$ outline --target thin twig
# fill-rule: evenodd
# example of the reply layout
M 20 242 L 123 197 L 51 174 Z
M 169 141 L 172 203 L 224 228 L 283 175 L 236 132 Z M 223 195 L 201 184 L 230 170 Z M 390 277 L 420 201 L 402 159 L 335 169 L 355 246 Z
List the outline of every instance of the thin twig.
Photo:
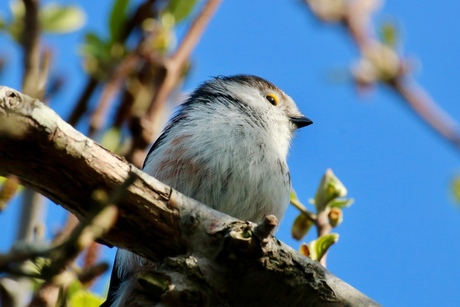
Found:
M 146 130 L 152 130 L 152 124 L 166 103 L 167 99 L 178 82 L 182 74 L 184 68 L 192 52 L 205 30 L 208 24 L 221 2 L 221 0 L 208 0 L 204 5 L 201 11 L 192 24 L 177 50 L 168 58 L 164 62 L 164 73 L 159 77 L 158 84 L 158 89 L 155 94 L 143 119 L 139 120 L 137 126 L 133 129 L 139 129 L 143 131 L 133 136 L 132 146 L 126 156 L 127 159 L 138 166 L 142 165 L 142 161 L 145 156 L 145 150 L 147 145 L 151 143 L 156 135 L 156 131 L 144 131 Z
M 22 35 L 22 43 L 24 54 L 24 68 L 23 83 L 22 85 L 24 93 L 30 96 L 38 98 L 37 86 L 39 79 L 40 57 L 40 41 L 39 37 L 40 33 L 40 29 L 38 20 L 39 0 L 23 0 L 24 5 L 25 5 L 24 28 Z
M 145 19 L 150 18 L 154 15 L 155 15 L 155 11 L 152 15 L 152 6 L 155 2 L 157 0 L 146 0 L 145 2 L 139 5 L 136 11 L 128 22 L 126 22 L 124 30 L 121 35 L 120 40 L 123 41 L 127 39 L 132 31 L 139 25 L 141 25 Z
M 221 0 L 208 0 L 202 9 L 200 13 L 193 22 L 186 35 L 177 50 L 165 61 L 166 74 L 164 79 L 147 112 L 147 118 L 151 120 L 154 118 L 159 104 L 165 103 L 168 97 L 172 91 L 180 76 L 183 68 L 206 28 L 213 15 L 221 3 Z
M 95 90 L 97 88 L 101 81 L 93 77 L 89 76 L 87 82 L 83 91 L 74 108 L 68 121 L 71 125 L 75 126 L 83 115 L 87 110 L 89 101 Z M 151 17 L 151 12 L 150 14 L 151 7 L 155 1 L 153 0 L 147 0 L 138 6 L 138 8 L 129 21 L 125 24 L 125 28 L 122 32 L 123 34 L 120 38 L 120 42 L 124 42 L 129 36 L 133 29 L 142 24 L 145 19 Z M 104 98 L 107 102 L 112 97 L 111 88 L 107 94 L 108 98 Z
M 296 200 L 291 199 L 290 202 L 290 203 L 296 208 L 309 219 L 313 222 L 315 223 L 317 219 L 317 215 L 307 209 L 306 208 L 303 204 Z
M 83 115 L 87 111 L 88 107 L 88 103 L 95 90 L 96 90 L 100 82 L 100 81 L 95 78 L 89 75 L 85 87 L 80 96 L 68 120 L 67 121 L 70 125 L 75 126 Z
M 401 68 L 398 74 L 388 79 L 378 80 L 393 90 L 402 98 L 407 102 L 407 104 L 414 112 L 420 118 L 441 137 L 453 145 L 458 150 L 460 150 L 460 135 L 459 124 L 448 114 L 442 110 L 439 106 L 419 84 L 412 80 L 408 80 L 407 71 Z M 374 32 L 374 28 L 371 24 L 371 16 L 377 5 L 377 1 L 346 1 L 343 10 L 342 15 L 338 18 L 339 24 L 344 27 L 363 55 L 369 46 L 379 43 L 375 37 Z M 323 21 L 329 21 L 317 13 L 309 0 L 305 0 L 306 4 L 310 7 L 313 14 Z M 404 61 L 399 55 L 399 62 L 403 65 Z
M 105 85 L 102 92 L 101 98 L 97 107 L 91 117 L 90 125 L 89 130 L 89 137 L 94 138 L 95 134 L 99 131 L 104 124 L 107 116 L 107 112 L 110 106 L 111 102 L 113 102 L 115 97 L 122 87 L 121 85 L 126 76 L 130 73 L 132 69 L 136 64 L 138 60 L 138 52 L 139 51 L 135 50 L 122 61 L 111 76 Z
M 317 213 L 317 218 L 315 222 L 315 225 L 317 230 L 317 234 L 318 238 L 319 238 L 330 233 L 332 229 L 332 227 L 329 221 L 328 214 L 327 210 L 323 210 Z M 326 251 L 319 261 L 322 266 L 326 267 L 326 263 L 328 251 L 327 253 Z
M 413 110 L 428 126 L 438 133 L 446 140 L 450 142 L 457 150 L 460 149 L 460 136 L 458 123 L 436 104 L 425 90 L 415 82 L 398 80 L 397 82 L 388 83 L 386 84 L 402 97 Z

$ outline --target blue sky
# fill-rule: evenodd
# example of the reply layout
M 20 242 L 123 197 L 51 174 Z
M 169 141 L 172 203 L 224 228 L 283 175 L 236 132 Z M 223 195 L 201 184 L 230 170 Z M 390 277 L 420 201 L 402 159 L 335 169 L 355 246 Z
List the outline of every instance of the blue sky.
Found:
M 332 247 L 328 259 L 328 270 L 385 306 L 455 306 L 460 300 L 458 285 L 460 278 L 459 253 L 460 210 L 453 202 L 448 188 L 458 169 L 458 152 L 425 126 L 396 95 L 381 87 L 365 97 L 359 96 L 350 80 L 333 81 L 332 74 L 346 75 L 346 70 L 358 57 L 356 49 L 344 32 L 338 26 L 322 24 L 315 20 L 300 1 L 224 1 L 193 55 L 193 69 L 183 89 L 189 91 L 211 76 L 244 73 L 256 74 L 273 82 L 294 98 L 302 112 L 314 121 L 314 125 L 301 130 L 294 141 L 289 160 L 294 186 L 304 204 L 314 194 L 318 181 L 327 168 L 331 168 L 349 189 L 349 196 L 355 198 L 355 205 L 345 210 L 345 221 L 335 230 L 341 235 L 338 244 Z M 460 120 L 460 84 L 459 71 L 460 37 L 456 34 L 460 24 L 458 17 L 459 5 L 452 1 L 431 1 L 416 3 L 388 0 L 375 18 L 376 24 L 390 19 L 399 26 L 403 53 L 416 63 L 414 77 L 452 117 Z M 45 43 L 56 53 L 52 71 L 66 74 L 68 82 L 63 92 L 50 103 L 63 117 L 68 115 L 68 106 L 83 86 L 82 70 L 76 47 L 87 30 L 104 31 L 107 9 L 111 1 L 85 1 L 78 1 L 87 14 L 87 24 L 82 30 L 67 36 L 45 36 Z M 8 63 L 0 79 L 0 84 L 19 88 L 21 72 L 18 51 L 6 36 L 0 37 L 0 55 L 8 57 Z M 0 217 L 4 232 L 0 241 L 0 250 L 6 250 L 14 238 L 17 206 L 12 204 Z M 295 209 L 290 208 L 276 236 L 296 249 L 299 243 L 290 237 L 290 227 L 297 213 Z M 48 209 L 49 232 L 55 231 L 64 221 L 62 210 L 51 203 Z M 0 11 L 6 17 L 7 1 L 1 2 Z M 305 241 L 314 239 L 313 232 Z M 77 1 L 59 1 L 63 3 L 77 3 Z M 97 288 L 104 288 L 105 280 Z

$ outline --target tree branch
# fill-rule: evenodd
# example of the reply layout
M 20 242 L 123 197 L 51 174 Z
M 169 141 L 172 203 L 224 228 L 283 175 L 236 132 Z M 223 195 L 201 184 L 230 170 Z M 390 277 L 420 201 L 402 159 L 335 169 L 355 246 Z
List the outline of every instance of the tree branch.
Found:
M 144 159 L 146 146 L 152 142 L 152 138 L 156 136 L 156 131 L 149 131 L 149 128 L 153 126 L 160 112 L 164 107 L 169 96 L 180 79 L 188 59 L 204 32 L 213 15 L 219 7 L 221 0 L 207 0 L 197 17 L 195 18 L 178 48 L 173 54 L 164 60 L 163 65 L 163 70 L 158 80 L 158 84 L 157 89 L 144 117 L 139 122 L 136 126 L 140 127 L 142 133 L 133 135 L 133 139 L 132 146 L 126 156 L 129 161 L 136 165 L 142 165 L 142 160 Z
M 317 263 L 301 255 L 266 233 L 273 223 L 270 219 L 258 228 L 254 224 L 237 220 L 207 207 L 181 194 L 144 173 L 75 130 L 50 109 L 40 102 L 6 87 L 0 87 L 0 175 L 14 174 L 26 185 L 37 190 L 76 215 L 82 222 L 89 218 L 94 209 L 94 190 L 105 190 L 109 195 L 133 174 L 138 178 L 124 192 L 124 197 L 117 202 L 119 215 L 116 223 L 112 229 L 100 238 L 105 244 L 118 246 L 152 260 L 163 259 L 156 275 L 138 276 L 139 284 L 147 290 L 152 288 L 149 278 L 161 279 L 166 285 L 158 291 L 147 291 L 151 297 L 156 293 L 171 306 L 181 306 L 194 300 L 199 305 L 278 306 L 282 305 L 295 306 L 313 305 L 318 306 L 379 306 L 375 302 L 333 275 Z M 151 300 L 144 304 L 152 304 Z
M 376 70 L 385 69 L 392 65 L 396 68 L 388 74 L 382 74 L 373 80 L 369 80 L 368 86 L 380 82 L 392 89 L 423 122 L 446 141 L 455 147 L 456 151 L 460 150 L 460 131 L 458 122 L 442 109 L 430 96 L 424 88 L 417 83 L 409 74 L 408 66 L 404 59 L 393 50 L 390 54 L 375 54 L 370 56 L 379 57 L 383 67 L 376 67 Z M 363 58 L 373 50 L 377 52 L 382 52 L 381 44 L 374 36 L 374 27 L 372 24 L 372 15 L 379 5 L 380 1 L 373 0 L 361 1 L 339 1 L 305 0 L 305 2 L 315 16 L 323 22 L 336 22 L 344 28 L 358 48 Z M 358 84 L 362 81 L 356 80 Z

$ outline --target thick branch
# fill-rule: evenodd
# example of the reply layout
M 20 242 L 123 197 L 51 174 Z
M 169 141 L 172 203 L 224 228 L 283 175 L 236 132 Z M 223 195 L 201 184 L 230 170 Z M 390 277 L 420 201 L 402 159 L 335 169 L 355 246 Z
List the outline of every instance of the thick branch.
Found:
M 160 267 L 161 275 L 176 269 L 181 274 L 170 274 L 163 280 L 176 287 L 166 287 L 161 297 L 168 297 L 170 305 L 177 306 L 171 300 L 184 299 L 184 295 L 175 295 L 185 285 L 195 283 L 205 305 L 213 305 L 217 302 L 227 302 L 223 305 L 247 306 L 254 305 L 277 306 L 281 305 L 294 306 L 314 305 L 319 306 L 378 306 L 374 302 L 330 273 L 316 262 L 304 257 L 272 237 L 265 238 L 263 227 L 256 229 L 254 224 L 238 221 L 184 196 L 144 173 L 75 130 L 44 104 L 6 87 L 0 87 L 0 175 L 14 174 L 25 184 L 39 191 L 83 220 L 92 214 L 94 190 L 101 189 L 110 192 L 118 188 L 133 172 L 138 177 L 125 193 L 124 198 L 117 203 L 119 210 L 118 220 L 112 230 L 101 238 L 103 242 L 130 250 L 151 260 L 167 258 Z M 196 299 L 195 293 L 188 292 L 192 299 Z M 186 282 L 178 287 L 184 277 Z

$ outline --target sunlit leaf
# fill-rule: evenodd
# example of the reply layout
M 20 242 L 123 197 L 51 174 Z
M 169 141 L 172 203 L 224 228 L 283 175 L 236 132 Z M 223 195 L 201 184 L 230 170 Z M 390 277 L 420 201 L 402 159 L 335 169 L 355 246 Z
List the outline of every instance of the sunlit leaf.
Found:
M 16 19 L 23 18 L 25 14 L 25 6 L 23 1 L 10 1 L 10 9 L 13 16 L 13 19 Z
M 39 12 L 39 17 L 41 26 L 44 31 L 54 33 L 65 33 L 72 32 L 77 30 L 83 26 L 86 20 L 85 14 L 79 7 L 73 6 L 67 6 L 59 5 L 52 3 L 44 6 Z
M 79 280 L 78 279 L 71 282 L 66 291 L 67 298 L 71 298 L 76 294 L 81 291 L 84 291 L 85 289 Z
M 149 46 L 152 47 L 155 52 L 161 54 L 165 54 L 171 49 L 175 48 L 176 42 L 176 36 L 174 31 L 175 19 L 173 15 L 168 12 L 163 12 L 159 20 L 151 18 L 146 19 L 142 24 L 142 27 L 145 32 L 155 33 L 150 42 Z
M 331 169 L 328 169 L 323 176 L 317 189 L 315 196 L 315 205 L 318 212 L 324 210 L 329 203 L 333 200 L 339 197 L 343 197 L 347 195 L 347 190 L 340 180 L 334 174 Z
M 12 20 L 7 27 L 7 30 L 10 35 L 16 42 L 20 42 L 21 38 L 21 34 L 24 26 L 24 22 L 25 8 L 24 3 L 21 1 L 11 1 L 10 4 L 10 8 L 12 15 Z
M 328 203 L 328 207 L 333 208 L 344 208 L 349 207 L 354 203 L 354 199 L 352 198 L 348 199 L 335 199 L 332 201 Z
M 18 178 L 14 176 L 9 176 L 4 182 L 1 186 L 0 189 L 0 211 L 2 211 L 10 200 L 14 197 L 17 191 L 19 186 L 19 182 Z
M 396 48 L 398 41 L 398 33 L 397 28 L 395 23 L 387 21 L 381 25 L 380 32 L 381 37 L 381 41 L 386 45 L 392 48 Z
M 291 231 L 292 237 L 296 239 L 296 240 L 300 240 L 307 234 L 310 229 L 314 224 L 309 217 L 308 217 L 304 214 L 300 213 L 297 217 L 293 224 Z
M 166 10 L 164 11 L 169 13 L 174 17 L 175 23 L 179 23 L 185 19 L 191 12 L 195 5 L 197 1 L 195 0 L 171 0 L 165 9 Z
M 116 0 L 113 5 L 113 9 L 112 9 L 109 21 L 110 35 L 112 42 L 118 41 L 121 37 L 121 31 L 124 27 L 126 22 L 126 10 L 129 4 L 129 0 Z
M 121 136 L 121 132 L 119 128 L 118 128 L 113 127 L 108 130 L 107 130 L 103 136 L 101 141 L 101 145 L 113 152 L 115 152 L 118 147 L 120 143 Z
M 317 240 L 314 240 L 307 244 L 308 245 L 309 257 L 313 260 L 320 261 L 330 247 L 331 246 L 338 241 L 340 235 L 333 233 L 319 237 Z
M 322 258 L 329 248 L 338 241 L 339 237 L 339 235 L 335 233 L 331 233 L 320 237 L 316 240 L 315 249 L 318 262 Z
M 101 304 L 106 300 L 88 291 L 84 290 L 80 290 L 76 292 L 68 299 L 68 306 L 71 307 L 83 307 L 81 306 L 90 307 L 97 307 L 101 305 Z
M 455 177 L 453 181 L 452 180 L 451 188 L 454 199 L 459 205 L 460 203 L 460 176 L 456 176 L 458 177 Z
M 93 32 L 88 32 L 85 36 L 85 41 L 88 45 L 89 44 L 97 46 L 100 46 L 104 44 L 103 40 L 95 33 Z
M 110 57 L 110 53 L 108 43 L 102 40 L 96 33 L 90 32 L 85 35 L 85 44 L 82 46 L 81 51 L 84 56 L 92 56 L 100 60 L 104 60 L 109 58 Z
M 95 33 L 90 32 L 85 35 L 85 42 L 80 48 L 80 52 L 84 57 L 84 69 L 90 74 L 94 77 L 100 79 L 104 79 L 107 77 L 107 73 L 111 70 L 107 67 L 113 65 L 112 53 L 111 55 L 112 47 L 111 49 L 112 44 L 103 40 Z

